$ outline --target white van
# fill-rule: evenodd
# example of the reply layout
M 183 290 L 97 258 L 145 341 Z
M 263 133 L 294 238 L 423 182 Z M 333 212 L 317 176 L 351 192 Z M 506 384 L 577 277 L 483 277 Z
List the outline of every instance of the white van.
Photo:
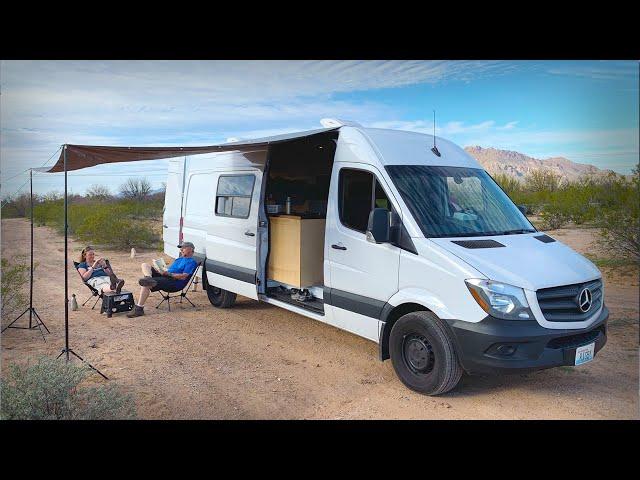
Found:
M 380 360 L 390 359 L 400 380 L 412 390 L 435 396 L 455 388 L 464 370 L 468 374 L 522 372 L 564 365 L 577 365 L 590 361 L 606 343 L 608 311 L 605 305 L 601 273 L 591 262 L 557 240 L 536 230 L 526 217 L 476 161 L 461 148 L 445 140 L 418 133 L 362 127 L 355 123 L 334 121 L 329 128 L 220 145 L 219 152 L 170 161 L 164 217 L 165 253 L 176 258 L 180 240 L 191 241 L 196 245 L 196 257 L 203 262 L 202 281 L 212 305 L 222 308 L 232 307 L 237 294 L 274 305 L 332 325 L 379 343 Z

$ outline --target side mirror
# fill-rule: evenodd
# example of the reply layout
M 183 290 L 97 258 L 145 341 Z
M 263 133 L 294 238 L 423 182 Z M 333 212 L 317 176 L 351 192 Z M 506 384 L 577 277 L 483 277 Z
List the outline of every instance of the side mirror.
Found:
M 375 208 L 369 213 L 368 225 L 366 235 L 367 241 L 374 243 L 389 243 L 391 240 L 391 212 L 384 208 Z
M 527 214 L 528 209 L 526 205 L 517 205 L 518 209 L 525 215 Z

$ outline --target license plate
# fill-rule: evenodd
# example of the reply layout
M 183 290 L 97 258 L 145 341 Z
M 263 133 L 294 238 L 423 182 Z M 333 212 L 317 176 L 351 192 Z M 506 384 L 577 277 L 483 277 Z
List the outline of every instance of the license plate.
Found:
M 592 360 L 594 356 L 595 342 L 588 345 L 579 347 L 576 349 L 575 362 L 575 366 L 580 365 L 588 362 Z

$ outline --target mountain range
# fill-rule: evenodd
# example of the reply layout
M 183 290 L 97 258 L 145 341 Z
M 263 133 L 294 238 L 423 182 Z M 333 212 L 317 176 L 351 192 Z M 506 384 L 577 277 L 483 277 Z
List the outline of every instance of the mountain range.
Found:
M 563 180 L 573 181 L 584 175 L 592 174 L 597 176 L 606 174 L 612 170 L 602 170 L 592 165 L 577 163 L 562 157 L 554 157 L 543 159 L 537 159 L 518 152 L 493 148 L 485 148 L 478 146 L 468 146 L 464 149 L 472 156 L 492 175 L 501 173 L 522 180 L 531 172 L 535 170 L 547 170 L 559 175 Z

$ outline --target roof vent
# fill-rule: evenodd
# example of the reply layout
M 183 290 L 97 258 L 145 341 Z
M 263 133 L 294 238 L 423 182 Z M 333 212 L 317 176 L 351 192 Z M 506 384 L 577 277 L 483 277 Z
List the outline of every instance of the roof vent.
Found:
M 506 246 L 494 240 L 489 239 L 487 240 L 473 240 L 451 241 L 454 243 L 465 248 L 471 249 L 492 248 L 504 247 Z
M 336 119 L 328 118 L 324 118 L 319 121 L 321 125 L 326 128 L 335 128 L 343 126 L 349 126 L 362 127 L 359 123 L 353 121 Z

